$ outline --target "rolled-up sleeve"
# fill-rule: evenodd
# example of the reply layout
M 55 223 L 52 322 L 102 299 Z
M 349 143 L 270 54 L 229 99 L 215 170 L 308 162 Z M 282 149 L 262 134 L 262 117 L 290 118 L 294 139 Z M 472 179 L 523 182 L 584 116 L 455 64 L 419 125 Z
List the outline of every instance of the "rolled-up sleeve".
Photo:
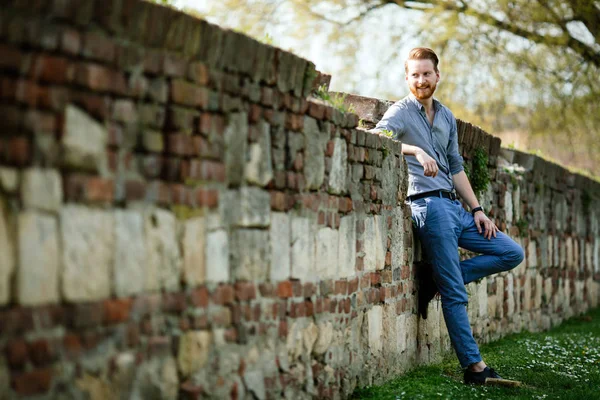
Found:
M 459 173 L 464 170 L 463 161 L 463 157 L 459 154 L 458 144 L 457 125 L 456 120 L 454 116 L 452 116 L 451 121 L 451 128 L 449 136 L 449 140 L 447 150 L 447 157 L 449 164 L 450 171 L 451 175 L 455 175 Z
M 370 131 L 375 132 L 387 130 L 393 133 L 393 139 L 401 139 L 404 132 L 402 118 L 400 114 L 402 110 L 400 106 L 394 103 L 385 113 L 381 120 L 377 123 L 376 127 Z

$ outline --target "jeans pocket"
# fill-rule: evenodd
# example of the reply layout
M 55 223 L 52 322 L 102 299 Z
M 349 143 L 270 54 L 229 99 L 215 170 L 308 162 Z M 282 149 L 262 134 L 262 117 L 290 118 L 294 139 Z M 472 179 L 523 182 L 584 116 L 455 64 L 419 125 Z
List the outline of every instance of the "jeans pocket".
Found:
M 424 227 L 427 217 L 428 203 L 425 198 L 423 199 L 419 199 L 410 203 L 411 208 L 413 224 L 415 227 L 420 229 Z

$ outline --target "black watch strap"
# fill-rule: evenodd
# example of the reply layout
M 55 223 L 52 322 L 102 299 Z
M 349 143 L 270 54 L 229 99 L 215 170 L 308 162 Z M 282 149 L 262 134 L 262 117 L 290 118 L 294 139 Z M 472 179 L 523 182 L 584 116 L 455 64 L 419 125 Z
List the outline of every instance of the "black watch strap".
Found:
M 474 216 L 476 212 L 481 211 L 483 212 L 483 208 L 481 206 L 477 206 L 479 207 L 476 207 L 471 210 L 471 214 Z

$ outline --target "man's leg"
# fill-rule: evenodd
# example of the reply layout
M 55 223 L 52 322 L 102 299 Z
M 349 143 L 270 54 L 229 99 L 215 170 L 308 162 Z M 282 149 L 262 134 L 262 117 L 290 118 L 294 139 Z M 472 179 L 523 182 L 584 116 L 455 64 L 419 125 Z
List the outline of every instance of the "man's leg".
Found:
M 464 282 L 466 284 L 492 274 L 510 270 L 519 265 L 524 257 L 523 249 L 511 238 L 507 235 L 501 232 L 497 232 L 497 237 L 488 240 L 481 234 L 478 231 L 471 214 L 463 210 L 462 215 L 463 230 L 458 241 L 458 245 L 462 248 L 481 254 L 481 255 L 465 260 L 460 263 Z
M 428 257 L 433 267 L 433 275 L 441 296 L 443 313 L 450 338 L 460 363 L 463 368 L 482 360 L 478 347 L 472 335 L 466 307 L 468 300 L 458 255 L 458 239 L 461 229 L 461 221 L 460 206 L 446 199 L 436 198 L 427 199 L 426 215 L 422 214 L 424 208 L 413 205 L 413 217 L 417 216 L 418 231 L 419 237 L 428 253 Z M 423 221 L 418 220 L 423 217 Z

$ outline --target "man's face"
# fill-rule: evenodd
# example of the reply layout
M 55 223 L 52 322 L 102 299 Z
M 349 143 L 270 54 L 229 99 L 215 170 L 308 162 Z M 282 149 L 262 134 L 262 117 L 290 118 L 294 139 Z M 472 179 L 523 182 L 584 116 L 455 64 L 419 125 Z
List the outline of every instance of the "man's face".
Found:
M 407 84 L 410 90 L 418 100 L 425 100 L 431 98 L 435 92 L 436 86 L 439 81 L 439 72 L 435 72 L 434 66 L 431 60 L 426 59 L 424 60 L 407 60 L 407 66 L 408 68 L 406 78 Z

